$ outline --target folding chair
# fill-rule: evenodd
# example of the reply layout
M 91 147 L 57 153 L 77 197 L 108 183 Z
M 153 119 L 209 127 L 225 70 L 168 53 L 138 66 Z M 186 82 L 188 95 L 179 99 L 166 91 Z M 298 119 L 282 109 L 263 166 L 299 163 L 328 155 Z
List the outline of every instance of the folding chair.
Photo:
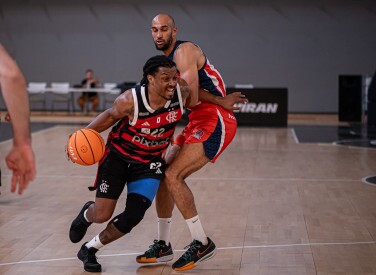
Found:
M 68 112 L 70 109 L 71 104 L 72 105 L 72 109 L 73 111 L 73 107 L 72 96 L 69 89 L 70 88 L 70 84 L 66 82 L 55 82 L 51 83 L 51 92 L 52 96 L 51 103 L 51 111 L 55 110 L 54 109 L 55 104 L 66 104 Z
M 32 109 L 33 105 L 36 104 L 41 104 L 42 106 L 42 110 L 45 110 L 46 108 L 46 101 L 45 90 L 47 86 L 47 83 L 45 82 L 29 82 L 27 88 L 29 95 L 30 109 Z

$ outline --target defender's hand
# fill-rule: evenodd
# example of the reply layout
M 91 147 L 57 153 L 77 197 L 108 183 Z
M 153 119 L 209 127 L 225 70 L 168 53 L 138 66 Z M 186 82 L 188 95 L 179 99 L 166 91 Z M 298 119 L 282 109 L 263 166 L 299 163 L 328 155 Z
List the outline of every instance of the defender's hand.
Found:
M 247 103 L 248 101 L 248 100 L 245 96 L 245 95 L 240 92 L 235 92 L 230 94 L 220 99 L 220 106 L 228 110 L 234 111 L 232 110 L 240 110 L 240 107 L 233 106 L 236 104 L 241 103 Z

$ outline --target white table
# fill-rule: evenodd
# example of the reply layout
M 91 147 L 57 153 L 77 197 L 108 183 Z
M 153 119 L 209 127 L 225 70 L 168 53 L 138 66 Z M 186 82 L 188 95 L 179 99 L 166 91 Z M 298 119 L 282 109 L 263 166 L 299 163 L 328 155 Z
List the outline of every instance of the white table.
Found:
M 120 89 L 115 89 L 97 88 L 76 88 L 62 89 L 50 88 L 46 88 L 42 90 L 42 92 L 46 92 L 63 93 L 74 93 L 81 92 L 79 93 L 85 92 L 89 92 L 108 93 L 120 93 Z

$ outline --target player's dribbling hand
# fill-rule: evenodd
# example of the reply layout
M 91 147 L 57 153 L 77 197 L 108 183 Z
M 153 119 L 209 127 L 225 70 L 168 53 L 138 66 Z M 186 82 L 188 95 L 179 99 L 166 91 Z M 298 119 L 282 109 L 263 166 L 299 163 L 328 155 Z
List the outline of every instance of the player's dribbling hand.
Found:
M 70 138 L 71 138 L 72 134 L 70 134 L 68 138 L 68 140 L 65 147 L 65 152 L 67 160 L 68 161 L 72 161 L 68 150 L 69 150 L 68 146 Z
M 29 184 L 29 183 L 35 179 L 36 172 L 35 165 L 35 161 L 34 154 L 32 150 L 31 145 L 20 145 L 18 146 L 13 146 L 6 158 L 6 163 L 9 169 L 13 171 L 11 182 L 11 192 L 15 192 L 18 186 L 18 194 L 22 194 Z
M 240 92 L 235 92 L 230 94 L 229 94 L 221 99 L 221 103 L 220 105 L 224 108 L 231 111 L 236 110 L 240 110 L 240 107 L 234 106 L 235 104 L 242 103 L 247 103 L 248 101 L 248 100 L 245 96 L 245 95 Z
M 11 121 L 11 117 L 8 111 L 5 115 L 4 119 L 6 120 L 4 121 L 10 122 Z

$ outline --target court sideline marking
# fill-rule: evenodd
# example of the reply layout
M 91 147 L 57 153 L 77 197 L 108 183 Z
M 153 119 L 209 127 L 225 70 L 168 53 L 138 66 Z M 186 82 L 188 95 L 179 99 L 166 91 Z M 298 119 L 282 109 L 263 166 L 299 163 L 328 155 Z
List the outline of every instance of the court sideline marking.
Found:
M 363 245 L 376 244 L 376 241 L 370 241 L 366 242 L 350 242 L 328 243 L 314 243 L 292 244 L 266 245 L 242 246 L 226 247 L 218 248 L 218 250 L 227 250 L 244 249 L 267 248 L 293 247 L 316 246 L 324 246 L 347 245 Z M 61 261 L 72 260 L 76 260 L 78 257 L 69 257 L 67 258 L 56 258 L 41 260 L 33 260 L 13 262 L 4 263 L 0 263 L 0 266 L 5 266 L 21 264 L 28 264 L 37 263 L 50 262 Z M 110 254 L 98 255 L 98 258 L 110 257 L 127 256 L 132 256 L 141 254 L 144 252 L 131 252 L 133 253 L 114 254 Z M 183 252 L 186 250 L 173 250 L 176 252 Z

